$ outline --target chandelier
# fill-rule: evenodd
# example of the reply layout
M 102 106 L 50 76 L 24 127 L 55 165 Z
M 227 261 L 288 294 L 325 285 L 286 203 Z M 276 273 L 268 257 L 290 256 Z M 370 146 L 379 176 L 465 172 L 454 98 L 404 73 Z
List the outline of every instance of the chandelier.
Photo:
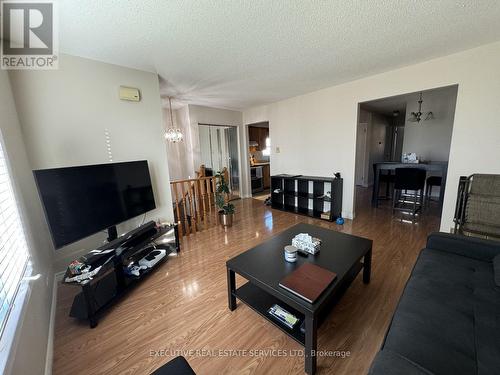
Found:
M 434 115 L 431 111 L 426 113 L 424 118 L 424 114 L 422 111 L 422 105 L 423 101 L 422 96 L 422 92 L 420 92 L 420 97 L 418 101 L 418 112 L 411 112 L 410 116 L 408 119 L 409 122 L 419 122 L 423 119 L 425 121 L 434 119 Z
M 183 141 L 183 135 L 180 129 L 178 128 L 174 128 L 173 114 L 171 101 L 172 97 L 169 97 L 169 109 L 170 125 L 165 132 L 164 136 L 167 141 L 173 143 L 175 143 Z

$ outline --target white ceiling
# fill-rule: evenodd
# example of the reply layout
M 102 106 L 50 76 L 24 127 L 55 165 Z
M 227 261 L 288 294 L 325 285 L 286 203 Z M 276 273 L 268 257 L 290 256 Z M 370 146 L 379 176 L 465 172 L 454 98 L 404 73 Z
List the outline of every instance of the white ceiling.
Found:
M 376 73 L 445 55 L 500 39 L 500 0 L 423 0 L 419 1 L 407 0 L 333 0 L 329 1 L 289 0 L 83 0 L 59 0 L 61 52 L 159 73 L 161 80 L 161 90 L 163 97 L 173 93 L 181 102 L 233 109 L 242 109 L 283 99 Z

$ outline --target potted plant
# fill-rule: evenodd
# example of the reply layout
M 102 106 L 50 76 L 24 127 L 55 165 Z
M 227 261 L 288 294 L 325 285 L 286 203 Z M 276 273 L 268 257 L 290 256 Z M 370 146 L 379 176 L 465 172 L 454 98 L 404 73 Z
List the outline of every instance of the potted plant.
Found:
M 219 216 L 219 221 L 223 226 L 228 227 L 232 226 L 235 209 L 234 205 L 226 201 L 226 197 L 229 193 L 229 187 L 226 181 L 224 174 L 218 171 L 217 177 L 216 196 L 216 204 L 219 210 L 218 212 Z

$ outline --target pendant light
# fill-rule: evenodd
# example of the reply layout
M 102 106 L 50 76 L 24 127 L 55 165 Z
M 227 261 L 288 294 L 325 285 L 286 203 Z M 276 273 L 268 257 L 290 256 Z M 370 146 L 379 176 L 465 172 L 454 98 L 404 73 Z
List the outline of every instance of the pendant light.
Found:
M 169 142 L 173 143 L 182 142 L 183 140 L 183 135 L 180 129 L 178 128 L 174 128 L 173 114 L 171 100 L 173 99 L 170 97 L 168 97 L 169 101 L 169 111 L 170 123 L 170 127 L 168 127 L 164 135 L 166 140 Z
M 424 116 L 423 118 L 424 114 L 422 111 L 422 105 L 423 101 L 422 96 L 422 92 L 420 92 L 420 96 L 418 102 L 418 112 L 411 112 L 410 116 L 408 119 L 409 122 L 415 122 L 419 123 L 422 119 L 425 121 L 434 119 L 434 115 L 431 111 L 425 114 L 425 118 Z

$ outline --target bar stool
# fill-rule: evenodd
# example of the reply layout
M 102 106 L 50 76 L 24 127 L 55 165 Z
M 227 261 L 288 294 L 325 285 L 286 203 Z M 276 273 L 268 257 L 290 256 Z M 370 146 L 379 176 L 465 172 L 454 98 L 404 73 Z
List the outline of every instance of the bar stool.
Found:
M 442 177 L 440 176 L 431 176 L 427 178 L 426 183 L 426 203 L 428 204 L 431 199 L 432 189 L 432 187 L 436 186 L 441 187 L 442 183 Z
M 412 217 L 412 223 L 415 222 L 416 213 L 422 210 L 425 183 L 426 179 L 426 170 L 419 168 L 395 168 L 395 175 L 393 199 L 393 214 L 397 211 L 399 211 L 411 213 Z
M 377 202 L 377 206 L 379 200 L 387 200 L 392 199 L 392 195 L 391 186 L 394 182 L 395 177 L 391 170 L 380 170 L 379 173 L 379 182 L 381 183 L 385 183 L 385 194 L 386 195 L 382 196 L 379 195 L 380 191 L 380 183 L 379 186 L 379 191 L 375 192 L 375 198 Z M 373 164 L 373 166 L 374 176 L 377 171 L 376 168 L 376 164 Z
M 380 200 L 381 199 L 388 200 L 392 198 L 391 190 L 391 186 L 394 182 L 395 176 L 392 172 L 391 170 L 386 170 L 387 173 L 383 173 L 383 171 L 379 171 L 381 172 L 379 176 L 379 181 L 385 183 L 385 196 L 379 196 L 378 194 L 377 198 Z

